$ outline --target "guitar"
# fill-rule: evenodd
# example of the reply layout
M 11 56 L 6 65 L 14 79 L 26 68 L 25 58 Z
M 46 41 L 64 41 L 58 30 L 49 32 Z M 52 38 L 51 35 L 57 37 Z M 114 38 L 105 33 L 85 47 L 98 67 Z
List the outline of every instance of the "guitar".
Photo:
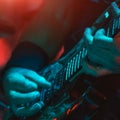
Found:
M 62 119 L 65 114 L 67 113 L 68 109 L 72 108 L 75 104 L 81 102 L 79 101 L 84 100 L 84 97 L 83 96 L 87 94 L 90 90 L 91 89 L 86 90 L 82 96 L 78 99 L 74 101 L 72 100 L 70 95 L 69 92 L 73 87 L 76 82 L 78 77 L 85 71 L 89 69 L 86 58 L 87 54 L 87 45 L 85 40 L 81 39 L 67 54 L 62 57 L 57 61 L 44 68 L 44 69 L 39 72 L 40 75 L 44 77 L 50 82 L 52 83 L 52 87 L 48 89 L 43 88 L 40 92 L 40 97 L 39 101 L 43 101 L 45 104 L 44 108 L 40 111 L 39 112 L 39 113 L 32 117 L 28 117 L 28 118 L 23 116 L 19 117 L 14 116 L 11 111 L 9 111 L 5 118 L 5 120 L 11 120 L 18 119 L 22 120 L 33 119 L 33 118 L 37 120 L 57 120 Z M 120 29 L 120 23 L 118 26 L 118 24 L 120 21 L 120 11 L 117 4 L 119 2 L 113 2 L 105 11 L 94 23 L 91 28 L 95 31 L 100 28 L 105 28 L 106 32 L 106 35 L 109 36 L 113 37 Z

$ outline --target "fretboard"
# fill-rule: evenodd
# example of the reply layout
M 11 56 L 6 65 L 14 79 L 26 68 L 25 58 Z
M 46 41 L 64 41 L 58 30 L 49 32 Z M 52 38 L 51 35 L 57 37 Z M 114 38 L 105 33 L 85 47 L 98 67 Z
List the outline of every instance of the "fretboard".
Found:
M 63 94 L 63 93 L 68 91 L 68 89 L 70 89 L 73 84 L 73 82 L 74 84 L 76 79 L 80 74 L 80 72 L 82 68 L 82 65 L 87 54 L 87 49 L 86 49 L 84 41 L 81 40 L 74 48 L 73 46 L 73 49 L 65 55 L 59 60 L 54 63 L 46 68 L 41 72 L 43 73 L 42 75 L 52 83 L 52 87 L 48 89 L 43 89 L 41 92 L 41 100 L 47 103 L 51 98 L 52 97 L 56 95 L 56 93 L 59 98 L 59 95 Z M 46 71 L 47 69 L 47 73 Z
M 62 94 L 68 90 L 66 89 L 69 89 L 75 81 L 76 79 L 80 74 L 83 66 L 83 61 L 84 63 L 87 53 L 87 49 L 85 43 L 85 41 L 81 39 L 68 53 L 59 60 L 57 62 L 53 63 L 52 68 L 51 66 L 50 70 L 48 65 L 48 70 L 47 74 L 42 75 L 45 77 L 48 76 L 52 76 L 47 80 L 50 81 L 52 84 L 52 88 L 48 89 L 43 89 L 41 92 L 41 100 L 42 100 L 47 103 L 54 95 L 58 95 L 58 96 Z M 120 31 L 120 15 L 119 8 L 115 5 L 117 4 L 113 2 L 107 11 L 104 12 L 104 13 L 100 19 L 97 20 L 97 22 L 95 22 L 94 27 L 96 27 L 96 30 L 100 28 L 104 28 L 106 31 L 106 35 L 112 37 L 117 33 Z M 110 12 L 113 11 L 114 11 L 114 14 Z M 104 20 L 101 22 L 101 18 Z M 103 25 L 102 22 L 103 22 L 105 23 Z M 118 9 L 119 11 L 117 11 Z M 115 13 L 116 11 L 116 15 Z M 111 14 L 113 15 L 110 15 Z

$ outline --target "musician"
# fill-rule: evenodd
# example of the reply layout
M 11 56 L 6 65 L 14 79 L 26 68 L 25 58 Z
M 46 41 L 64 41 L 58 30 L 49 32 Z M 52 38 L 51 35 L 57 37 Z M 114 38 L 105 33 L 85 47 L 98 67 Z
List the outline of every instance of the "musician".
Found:
M 35 2 L 32 0 L 17 0 L 19 1 L 13 0 L 1 0 L 0 3 L 0 67 L 1 77 L 6 68 L 5 67 L 10 58 L 12 53 L 20 41 L 19 37 L 22 32 L 24 28 L 31 19 L 41 7 L 42 3 L 43 4 L 40 0 L 36 0 L 36 2 Z M 20 102 L 22 97 L 22 101 L 27 100 L 28 103 L 30 99 L 37 99 L 39 96 L 39 92 L 37 91 L 38 87 L 37 83 L 40 85 L 38 86 L 46 87 L 50 87 L 51 85 L 51 84 L 47 82 L 44 78 L 38 75 L 38 74 L 31 70 L 27 69 L 21 69 L 21 70 L 30 74 L 29 76 L 33 77 L 34 76 L 34 80 L 36 80 L 36 82 L 33 82 L 26 79 L 26 82 L 20 80 L 15 78 L 15 79 L 19 81 L 19 83 L 18 84 L 14 83 L 10 85 L 6 80 L 5 87 L 6 88 L 8 89 L 7 85 L 11 86 L 12 88 L 8 93 L 7 91 L 6 97 L 10 98 L 10 102 L 9 102 L 11 105 L 11 100 L 13 104 L 17 99 L 17 98 L 13 100 L 11 98 L 15 97 L 16 93 L 12 93 L 12 91 L 15 92 L 13 86 L 15 87 L 15 85 L 17 89 L 20 88 L 19 86 L 23 85 L 24 86 L 22 89 L 24 89 L 25 90 L 27 95 L 26 95 L 27 99 L 25 99 L 25 94 L 22 94 L 22 95 L 18 92 L 20 100 L 17 101 Z M 40 59 L 41 64 L 39 65 L 37 64 L 40 68 L 46 63 L 44 59 L 48 60 L 46 58 L 46 54 L 45 56 L 44 53 L 40 52 L 40 56 L 39 54 L 37 59 Z M 42 108 L 40 107 L 44 104 L 42 103 L 37 103 L 34 108 L 35 109 L 31 109 L 31 113 L 35 113 L 33 112 Z M 24 52 L 27 51 L 27 53 L 31 49 L 31 44 L 28 44 L 29 47 L 28 48 L 29 50 L 24 50 Z M 35 47 L 35 51 L 41 51 L 39 47 Z M 21 80 L 20 76 L 25 79 L 24 76 L 23 77 L 21 73 L 19 77 Z M 35 55 L 34 54 L 34 52 L 32 53 L 30 53 L 27 57 L 31 54 Z M 2 87 L 2 80 L 1 82 L 1 89 Z M 28 89 L 29 90 L 28 95 L 27 93 Z M 19 60 L 21 61 L 20 63 L 24 61 Z M 33 44 L 33 48 L 34 50 L 34 46 Z M 24 68 L 27 68 L 24 66 L 23 64 Z M 19 66 L 17 67 L 21 67 L 23 66 Z M 30 87 L 28 88 L 28 86 L 32 86 Z M 38 61 L 33 61 L 36 62 Z M 30 62 L 29 65 L 31 64 Z M 4 87 L 2 90 L 3 91 Z M 10 96 L 7 95 L 9 94 Z M 12 96 L 14 97 L 9 97 Z M 18 56 L 20 56 L 19 54 Z M 34 57 L 33 55 L 32 57 Z M 43 57 L 44 55 L 45 57 Z M 13 73 L 14 75 L 14 72 Z M 19 75 L 19 72 L 18 73 Z M 33 74 L 34 72 L 34 75 Z M 12 95 L 13 94 L 15 95 Z M 15 104 L 16 106 L 16 103 Z
M 11 31 L 7 31 L 7 33 L 2 34 L 1 42 L 4 41 L 3 43 L 5 47 L 3 48 L 5 53 L 1 53 L 0 55 L 3 55 L 3 63 L 0 64 L 2 69 L 4 68 L 2 75 L 3 77 L 3 85 L 4 91 L 6 96 L 9 101 L 10 106 L 12 110 L 16 116 L 30 116 L 36 113 L 44 106 L 44 102 L 36 102 L 40 95 L 39 91 L 41 87 L 51 87 L 51 84 L 45 80 L 46 79 L 36 73 L 38 71 L 53 60 L 58 59 L 64 51 L 63 40 L 65 40 L 76 28 L 80 26 L 80 22 L 81 18 L 78 18 L 79 12 L 78 0 L 74 1 L 69 0 L 63 1 L 50 0 L 43 3 L 38 0 L 37 3 L 32 1 L 30 2 L 28 8 L 22 3 L 21 5 L 20 3 L 12 4 L 16 1 L 12 0 L 11 4 L 6 5 L 12 5 L 9 10 L 5 10 L 6 12 L 7 20 L 11 19 L 6 23 L 12 26 Z M 112 43 L 114 38 L 106 37 L 104 34 L 104 30 L 102 29 L 98 30 L 94 37 L 92 34 L 92 30 L 89 28 L 87 28 L 84 33 L 83 38 L 90 44 L 95 43 L 92 41 L 102 41 L 100 45 L 106 43 Z M 104 73 L 110 73 L 111 71 L 110 67 L 103 64 L 107 61 L 102 62 L 103 66 L 99 69 L 90 65 L 88 66 L 93 69 L 86 69 L 85 73 L 93 75 L 100 75 Z M 93 3 L 93 6 L 98 4 L 100 2 L 98 1 L 93 2 L 87 1 L 90 5 Z M 27 13 L 20 10 L 24 6 L 26 11 L 27 8 Z M 30 103 L 33 102 L 35 103 L 33 105 L 23 106 Z M 104 69 L 104 67 L 108 67 L 110 70 Z M 94 61 L 97 59 L 92 59 L 89 52 L 90 58 Z M 101 7 L 105 8 L 108 4 L 104 6 Z M 72 8 L 73 2 L 75 6 Z M 12 12 L 11 8 L 15 8 Z M 84 1 L 81 2 L 86 5 Z M 6 3 L 2 1 L 3 5 Z M 73 8 L 75 7 L 77 9 L 73 10 Z M 11 12 L 12 16 L 8 13 Z M 26 1 L 27 6 L 29 4 Z M 2 17 L 2 21 L 6 21 L 3 19 Z M 107 62 L 110 61 L 111 62 L 109 58 Z M 9 61 L 10 57 L 12 59 Z M 102 58 L 98 61 L 100 62 Z M 98 13 L 102 12 L 102 10 Z M 19 11 L 19 15 L 17 12 Z M 8 40 L 9 37 L 9 42 Z M 12 53 L 12 58 L 11 56 Z

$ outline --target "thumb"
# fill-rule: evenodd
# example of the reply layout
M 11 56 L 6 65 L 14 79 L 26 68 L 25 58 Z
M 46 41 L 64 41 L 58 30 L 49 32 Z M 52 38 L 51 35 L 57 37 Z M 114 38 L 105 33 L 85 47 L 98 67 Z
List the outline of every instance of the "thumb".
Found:
M 91 28 L 86 28 L 84 32 L 84 36 L 83 36 L 85 40 L 87 40 L 88 43 L 91 44 L 93 43 L 93 39 L 92 30 Z

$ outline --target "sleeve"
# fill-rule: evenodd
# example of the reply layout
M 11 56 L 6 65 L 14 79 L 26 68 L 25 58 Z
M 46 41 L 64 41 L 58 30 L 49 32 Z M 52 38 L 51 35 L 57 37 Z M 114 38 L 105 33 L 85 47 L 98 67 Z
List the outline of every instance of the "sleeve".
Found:
M 12 56 L 5 69 L 7 69 L 11 67 L 22 67 L 30 69 L 36 71 L 40 70 L 40 69 L 48 63 L 49 59 L 49 58 L 45 52 L 38 46 L 30 42 L 26 41 L 25 42 L 21 42 L 16 48 L 13 53 Z

